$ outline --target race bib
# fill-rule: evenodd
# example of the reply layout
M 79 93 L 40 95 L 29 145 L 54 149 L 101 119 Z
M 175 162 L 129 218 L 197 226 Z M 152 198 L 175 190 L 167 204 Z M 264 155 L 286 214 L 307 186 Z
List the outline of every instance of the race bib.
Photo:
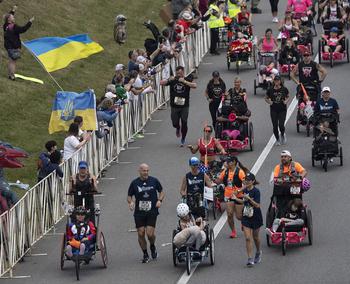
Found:
M 253 217 L 254 211 L 253 207 L 251 206 L 244 206 L 243 211 L 243 216 L 250 218 Z
M 185 104 L 185 98 L 179 97 L 175 97 L 174 100 L 175 105 L 184 106 Z
M 301 189 L 300 188 L 300 187 L 295 186 L 291 186 L 290 189 L 290 193 L 293 194 L 300 194 Z
M 139 201 L 139 210 L 142 211 L 150 211 L 152 206 L 152 205 L 151 201 Z
M 307 22 L 308 21 L 308 17 L 304 16 L 305 17 L 301 17 L 301 19 L 303 22 Z
M 207 187 L 205 185 L 204 190 L 204 199 L 211 201 L 213 201 L 214 197 L 214 195 L 213 188 Z

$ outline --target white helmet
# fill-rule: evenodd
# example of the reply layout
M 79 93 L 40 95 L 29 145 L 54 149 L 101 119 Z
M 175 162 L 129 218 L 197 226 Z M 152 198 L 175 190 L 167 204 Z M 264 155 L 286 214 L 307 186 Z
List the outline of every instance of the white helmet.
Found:
M 187 204 L 185 203 L 180 203 L 179 205 L 178 203 L 177 209 L 177 213 L 178 217 L 182 218 L 188 215 L 189 213 L 189 208 Z

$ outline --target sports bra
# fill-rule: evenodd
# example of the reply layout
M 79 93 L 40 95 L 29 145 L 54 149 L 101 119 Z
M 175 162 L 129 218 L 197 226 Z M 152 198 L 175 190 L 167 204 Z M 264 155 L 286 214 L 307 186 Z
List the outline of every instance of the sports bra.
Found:
M 272 36 L 270 39 L 270 41 L 267 41 L 266 37 L 263 38 L 262 46 L 262 50 L 265 52 L 272 52 L 275 46 L 274 39 Z

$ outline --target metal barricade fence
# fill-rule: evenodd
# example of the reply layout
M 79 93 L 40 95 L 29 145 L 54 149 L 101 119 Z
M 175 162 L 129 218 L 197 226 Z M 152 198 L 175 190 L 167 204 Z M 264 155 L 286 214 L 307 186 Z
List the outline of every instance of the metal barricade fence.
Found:
M 68 200 L 66 194 L 69 189 L 70 177 L 75 174 L 80 160 L 86 160 L 90 165 L 89 170 L 92 174 L 98 176 L 109 164 L 117 159 L 123 147 L 127 147 L 130 140 L 135 134 L 143 129 L 153 113 L 169 101 L 170 96 L 169 88 L 160 85 L 160 81 L 175 72 L 176 66 L 181 65 L 185 67 L 186 74 L 193 72 L 198 66 L 201 60 L 208 50 L 209 32 L 206 23 L 203 28 L 188 37 L 178 58 L 174 58 L 165 64 L 157 66 L 158 71 L 153 77 L 153 86 L 154 92 L 143 94 L 136 100 L 132 100 L 124 106 L 114 122 L 109 134 L 99 139 L 94 133 L 89 142 L 60 166 L 64 174 L 62 179 L 58 178 L 55 171 L 28 190 L 15 206 L 0 216 L 0 277 L 9 272 L 9 277 L 13 277 L 13 267 L 30 251 L 31 247 L 53 228 L 64 216 L 64 203 Z

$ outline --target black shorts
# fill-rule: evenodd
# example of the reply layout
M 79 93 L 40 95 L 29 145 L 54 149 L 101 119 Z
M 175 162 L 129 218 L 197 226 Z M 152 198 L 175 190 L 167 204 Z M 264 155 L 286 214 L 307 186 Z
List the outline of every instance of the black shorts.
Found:
M 7 52 L 8 52 L 8 56 L 10 59 L 14 61 L 20 58 L 21 56 L 21 50 L 19 49 L 8 49 Z
M 134 216 L 135 224 L 136 228 L 145 227 L 150 226 L 155 228 L 156 226 L 157 215 L 152 214 L 150 215 L 140 215 Z

